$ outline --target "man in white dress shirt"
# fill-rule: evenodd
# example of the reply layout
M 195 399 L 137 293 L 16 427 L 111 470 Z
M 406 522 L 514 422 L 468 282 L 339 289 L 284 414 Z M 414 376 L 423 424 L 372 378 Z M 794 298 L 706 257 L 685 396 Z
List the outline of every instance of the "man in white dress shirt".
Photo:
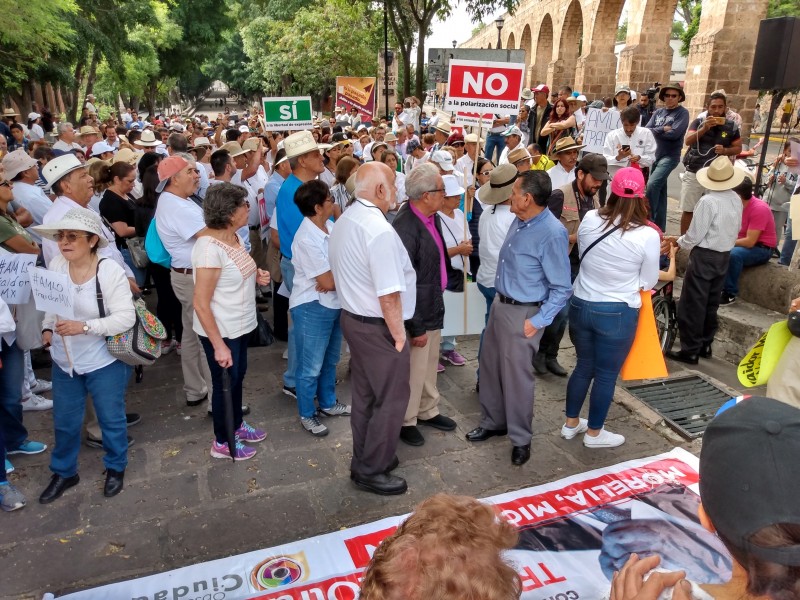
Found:
M 557 141 L 554 148 L 551 153 L 557 164 L 546 172 L 550 178 L 553 189 L 559 188 L 570 183 L 576 179 L 575 167 L 578 159 L 578 151 L 586 146 L 579 144 L 570 136 L 564 136 Z
M 626 108 L 620 113 L 621 127 L 608 133 L 605 140 L 603 152 L 608 164 L 608 171 L 611 179 L 619 169 L 631 166 L 635 164 L 644 169 L 649 169 L 655 161 L 656 141 L 650 129 L 639 125 L 641 116 L 638 106 L 633 105 Z
M 416 300 L 416 275 L 402 241 L 384 216 L 396 206 L 395 175 L 385 164 L 372 162 L 361 167 L 356 174 L 355 202 L 339 219 L 329 238 L 329 259 L 343 311 L 340 324 L 351 351 L 351 368 L 353 457 L 351 463 L 351 477 L 357 487 L 382 495 L 403 494 L 407 489 L 406 480 L 389 473 L 400 464 L 395 454 L 410 395 L 410 351 L 403 322 L 414 315 Z

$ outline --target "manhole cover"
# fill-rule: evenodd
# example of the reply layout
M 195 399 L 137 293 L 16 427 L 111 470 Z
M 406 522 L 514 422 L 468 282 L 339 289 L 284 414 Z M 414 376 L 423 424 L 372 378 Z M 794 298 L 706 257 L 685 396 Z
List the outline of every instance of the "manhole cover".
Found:
M 693 439 L 701 436 L 719 408 L 732 397 L 730 393 L 696 375 L 683 378 L 668 379 L 626 387 L 628 392 L 652 408 L 662 416 L 672 428 L 688 439 Z

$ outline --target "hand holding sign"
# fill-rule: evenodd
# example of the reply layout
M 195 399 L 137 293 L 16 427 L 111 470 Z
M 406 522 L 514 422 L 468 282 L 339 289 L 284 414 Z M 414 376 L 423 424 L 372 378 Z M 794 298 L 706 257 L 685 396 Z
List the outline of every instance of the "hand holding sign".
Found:
M 37 309 L 45 312 L 54 313 L 66 319 L 75 319 L 74 311 L 73 288 L 68 275 L 57 273 L 33 266 L 30 271 L 31 290 L 34 296 Z

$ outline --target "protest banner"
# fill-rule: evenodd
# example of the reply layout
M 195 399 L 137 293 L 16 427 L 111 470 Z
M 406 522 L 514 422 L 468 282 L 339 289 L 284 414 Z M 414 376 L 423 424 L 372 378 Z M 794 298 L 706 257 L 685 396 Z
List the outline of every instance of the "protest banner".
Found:
M 376 87 L 376 77 L 357 77 L 337 76 L 336 81 L 336 91 L 335 106 L 344 106 L 348 113 L 354 107 L 358 109 L 361 122 L 370 122 L 375 113 Z
M 492 124 L 491 123 L 494 118 L 493 113 L 485 113 L 483 114 L 476 112 L 457 111 L 455 114 L 455 124 L 462 127 L 485 127 Z
M 610 110 L 605 112 L 601 109 L 589 108 L 584 122 L 583 139 L 582 143 L 586 145 L 585 152 L 597 153 L 602 154 L 606 136 L 610 132 L 621 127 L 620 112 Z
M 518 111 L 524 79 L 525 65 L 520 63 L 488 62 L 451 59 L 449 63 L 449 78 L 448 93 L 444 109 L 456 112 L 460 110 L 486 112 L 503 115 L 516 115 Z
M 313 125 L 313 117 L 311 99 L 309 95 L 302 97 L 262 97 L 262 103 L 264 110 L 264 125 L 267 129 L 292 130 L 310 129 Z
M 609 593 L 611 576 L 620 569 L 632 552 L 652 551 L 662 556 L 661 568 L 686 571 L 686 578 L 701 583 L 725 583 L 731 576 L 732 560 L 716 536 L 702 528 L 697 519 L 698 458 L 678 447 L 670 452 L 590 471 L 550 483 L 495 496 L 485 500 L 497 507 L 499 514 L 520 531 L 519 543 L 503 556 L 517 569 L 522 581 L 522 600 L 563 599 L 598 599 Z M 393 533 L 406 516 L 393 516 L 368 524 L 278 546 L 177 569 L 173 571 L 65 595 L 64 600 L 97 600 L 111 598 L 130 598 L 138 600 L 205 598 L 231 600 L 356 600 L 361 577 L 374 552 L 383 539 Z
M 0 297 L 8 304 L 23 304 L 28 301 L 31 291 L 29 272 L 36 262 L 36 256 L 29 254 L 15 254 L 0 257 Z
M 31 288 L 37 309 L 49 313 L 54 313 L 65 319 L 74 319 L 74 308 L 73 289 L 68 274 L 61 274 L 37 267 L 33 267 L 29 269 Z

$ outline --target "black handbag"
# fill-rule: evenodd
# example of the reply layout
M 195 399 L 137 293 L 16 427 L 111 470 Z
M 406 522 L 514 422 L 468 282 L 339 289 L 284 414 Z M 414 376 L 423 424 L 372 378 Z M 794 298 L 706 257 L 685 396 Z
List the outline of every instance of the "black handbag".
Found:
M 256 310 L 257 326 L 250 334 L 248 340 L 248 347 L 267 347 L 271 345 L 275 342 L 275 338 L 271 328 L 260 312 Z

